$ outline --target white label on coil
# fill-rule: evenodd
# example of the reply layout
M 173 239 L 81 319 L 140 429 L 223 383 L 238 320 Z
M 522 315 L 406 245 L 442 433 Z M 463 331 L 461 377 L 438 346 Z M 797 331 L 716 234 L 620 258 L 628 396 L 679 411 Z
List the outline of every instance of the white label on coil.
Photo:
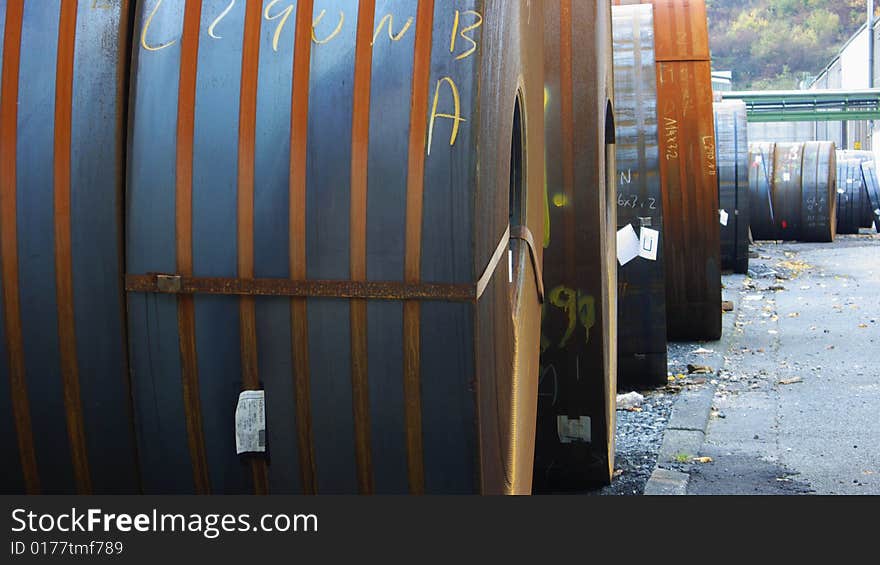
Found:
M 720 210 L 719 209 L 720 223 L 723 227 L 728 225 L 729 215 L 724 209 Z
M 623 266 L 634 259 L 639 256 L 640 250 L 640 240 L 631 224 L 627 224 L 617 232 L 617 257 L 620 265 Z
M 557 432 L 561 444 L 580 443 L 591 443 L 591 419 L 587 416 L 582 416 L 574 419 L 561 415 L 557 417 Z
M 236 454 L 260 452 L 266 452 L 265 394 L 263 390 L 249 390 L 240 393 L 235 413 L 236 447 Z
M 845 193 L 845 189 L 841 188 L 838 188 L 837 191 L 839 194 L 843 194 Z
M 657 261 L 657 253 L 660 235 L 659 231 L 649 228 L 644 227 L 640 229 L 640 241 L 639 256 L 645 259 L 653 261 Z
M 791 174 L 787 172 L 783 174 L 783 180 L 784 182 L 788 182 L 791 181 Z

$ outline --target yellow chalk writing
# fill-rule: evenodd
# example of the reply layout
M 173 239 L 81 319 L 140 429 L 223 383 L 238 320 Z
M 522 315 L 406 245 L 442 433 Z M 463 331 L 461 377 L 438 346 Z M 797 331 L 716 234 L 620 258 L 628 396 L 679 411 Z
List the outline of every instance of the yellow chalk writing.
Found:
M 460 123 L 468 120 L 461 117 L 461 107 L 459 91 L 457 86 L 453 79 L 449 77 L 444 77 L 437 81 L 432 107 L 428 130 L 427 153 L 430 156 L 432 143 L 434 126 L 437 118 L 452 119 L 453 123 L 449 146 L 453 146 L 457 139 Z M 454 106 L 454 113 L 452 114 L 438 112 L 438 107 L 442 84 L 447 84 L 452 94 Z
M 458 61 L 466 58 L 476 52 L 478 46 L 476 40 L 469 34 L 479 28 L 483 22 L 483 18 L 480 13 L 472 10 L 462 12 L 456 9 L 450 42 L 450 54 L 455 52 L 457 38 L 461 38 L 469 43 L 470 47 L 454 58 Z M 460 29 L 460 20 L 462 16 L 471 16 L 476 19 L 471 25 Z
M 163 0 L 157 0 L 156 4 L 144 23 L 140 39 L 141 46 L 146 50 L 151 51 L 158 51 L 167 48 L 174 44 L 177 40 L 175 39 L 160 45 L 154 46 L 149 45 L 147 41 L 147 35 L 151 24 L 154 17 L 162 4 Z
M 215 39 L 221 39 L 222 37 L 215 34 L 215 30 L 218 23 L 222 21 L 230 11 L 234 7 L 236 0 L 231 0 L 227 6 L 219 15 L 210 25 L 208 29 L 208 35 Z
M 340 11 L 338 23 L 336 27 L 328 36 L 323 39 L 318 40 L 315 30 L 320 24 L 326 14 L 326 10 L 322 10 L 318 16 L 314 20 L 312 26 L 312 41 L 317 44 L 325 44 L 332 40 L 340 33 L 344 26 L 345 16 L 344 12 Z
M 264 13 L 264 18 L 268 21 L 279 19 L 279 21 L 273 34 L 272 45 L 274 51 L 278 52 L 278 45 L 280 36 L 288 19 L 293 11 L 293 4 L 290 4 L 285 8 L 276 14 L 272 15 L 270 10 L 281 0 L 272 0 L 265 6 Z
M 551 305 L 563 311 L 567 315 L 568 324 L 559 343 L 559 348 L 565 348 L 577 328 L 579 322 L 586 332 L 586 342 L 589 342 L 589 333 L 596 323 L 595 297 L 580 292 L 564 286 L 560 286 L 553 289 L 549 295 L 549 301 Z
M 408 18 L 405 24 L 397 34 L 393 33 L 394 20 L 392 14 L 387 14 L 381 18 L 381 19 L 376 27 L 371 43 L 373 46 L 384 28 L 386 28 L 388 37 L 392 41 L 400 41 L 405 35 L 414 22 L 412 17 Z

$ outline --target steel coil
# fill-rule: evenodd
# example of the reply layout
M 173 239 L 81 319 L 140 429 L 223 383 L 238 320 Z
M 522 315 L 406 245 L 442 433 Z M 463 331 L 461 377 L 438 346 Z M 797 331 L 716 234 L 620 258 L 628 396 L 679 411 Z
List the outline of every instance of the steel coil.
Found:
M 660 163 L 663 203 L 667 338 L 673 340 L 714 340 L 721 336 L 720 228 L 718 220 L 718 193 L 709 43 L 706 8 L 704 0 L 653 0 L 658 95 Z M 630 4 L 634 2 L 616 0 L 615 4 Z
M 841 182 L 838 178 L 838 233 L 848 233 L 841 230 L 841 208 L 845 209 L 849 206 L 853 206 L 853 212 L 856 217 L 857 227 L 853 233 L 858 233 L 858 228 L 871 228 L 874 221 L 874 215 L 864 178 L 859 165 L 859 169 L 855 174 L 854 180 L 851 187 L 848 182 L 845 191 L 846 195 L 842 197 L 840 192 Z M 873 151 L 853 150 L 838 150 L 837 155 L 838 163 L 842 159 L 857 159 L 860 164 L 864 162 L 875 162 L 875 157 Z M 858 184 L 862 187 L 860 191 L 849 191 Z
M 618 230 L 630 224 L 639 234 L 643 227 L 660 232 L 655 261 L 638 257 L 618 268 L 618 383 L 621 388 L 645 384 L 665 384 L 667 377 L 664 228 L 659 162 L 656 74 L 654 56 L 653 10 L 651 5 L 613 6 L 614 66 L 615 92 Z
M 541 250 L 531 243 L 543 226 L 540 57 L 543 25 L 528 1 L 470 0 L 466 2 L 309 0 L 292 3 L 165 1 L 140 2 L 135 20 L 127 222 L 127 285 L 133 387 L 145 491 L 217 493 L 527 493 L 531 491 L 539 344 Z M 242 390 L 264 390 L 266 426 L 256 453 L 236 453 L 235 406 Z
M 862 161 L 856 158 L 849 158 L 844 151 L 837 151 L 837 234 L 858 234 L 864 219 L 864 212 L 866 208 L 870 210 L 867 200 L 867 195 L 861 167 Z
M 578 489 L 591 482 L 606 483 L 611 480 L 614 462 L 616 333 L 616 263 L 612 252 L 616 222 L 612 145 L 614 137 L 610 20 L 610 8 L 606 2 L 579 2 L 575 0 L 552 0 L 544 3 L 545 35 L 544 53 L 547 224 L 544 281 L 547 294 L 543 312 L 541 368 L 535 462 L 535 487 L 538 492 Z
M 793 240 L 820 242 L 833 241 L 836 228 L 836 203 L 837 169 L 834 143 L 829 142 L 808 142 L 804 143 L 750 144 L 750 176 L 751 228 L 754 239 Z
M 768 142 L 754 142 L 749 144 L 749 206 L 750 230 L 753 237 L 757 239 L 761 235 L 768 239 L 774 238 L 775 234 L 774 213 L 771 187 L 772 183 L 775 147 L 776 143 Z
M 715 122 L 719 204 L 721 243 L 721 265 L 722 269 L 744 274 L 748 272 L 749 256 L 749 238 L 748 169 L 749 165 L 747 120 L 745 103 L 741 101 L 726 101 L 715 104 Z
M 875 161 L 871 160 L 862 163 L 862 170 L 871 210 L 872 214 L 872 220 L 875 227 L 880 231 L 880 181 L 877 174 Z
M 2 242 L 2 308 L 0 382 L 0 492 L 55 493 L 137 493 L 139 484 L 126 360 L 121 255 L 122 235 L 121 200 L 127 53 L 128 2 L 101 3 L 48 0 L 36 2 L 0 2 L 0 42 L 2 46 L 2 94 L 0 100 L 0 235 Z

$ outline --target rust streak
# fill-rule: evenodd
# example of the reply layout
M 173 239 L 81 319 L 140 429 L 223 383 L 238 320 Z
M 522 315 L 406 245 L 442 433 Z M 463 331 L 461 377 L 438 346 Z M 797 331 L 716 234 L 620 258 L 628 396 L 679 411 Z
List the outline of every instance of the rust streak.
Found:
M 427 130 L 427 113 L 434 11 L 434 0 L 418 0 L 411 93 L 410 130 L 408 157 L 405 249 L 405 282 L 416 282 L 420 280 L 426 138 Z M 403 318 L 404 342 L 404 386 L 408 471 L 410 492 L 414 494 L 424 494 L 424 470 L 420 376 L 420 306 L 418 302 L 409 301 L 404 304 Z
M 297 7 L 293 70 L 289 185 L 290 195 L 290 277 L 294 280 L 306 280 L 306 179 L 310 68 L 310 62 L 314 0 L 300 0 Z M 309 370 L 307 304 L 305 298 L 293 298 L 291 302 L 291 320 L 297 428 L 302 488 L 303 494 L 317 494 L 317 484 L 310 400 L 310 375 Z
M 57 53 L 55 105 L 54 158 L 54 212 L 55 258 L 58 331 L 63 391 L 67 428 L 74 478 L 78 494 L 91 494 L 92 489 L 83 419 L 76 346 L 74 309 L 71 231 L 71 135 L 73 72 L 77 14 L 77 0 L 64 0 L 61 6 Z
M 20 49 L 24 2 L 11 2 L 7 5 L 2 68 L 2 106 L 0 110 L 0 261 L 2 265 L 3 307 L 9 374 L 9 383 L 21 466 L 25 489 L 28 494 L 40 494 L 40 482 L 34 448 L 24 357 L 19 298 L 17 223 L 17 186 L 16 173 L 17 137 L 17 115 L 19 83 Z
M 192 244 L 192 181 L 194 114 L 199 33 L 202 4 L 201 0 L 186 2 L 185 8 L 181 50 L 178 107 L 176 169 L 176 224 L 177 264 L 179 272 L 191 276 L 193 269 Z M 182 375 L 182 384 L 190 455 L 192 460 L 195 491 L 200 494 L 210 494 L 210 486 L 201 413 L 196 352 L 194 298 L 190 296 L 180 296 L 178 302 L 178 319 Z
M 238 277 L 252 278 L 254 274 L 254 195 L 255 139 L 261 17 L 261 4 L 256 2 L 248 2 L 246 6 L 242 55 L 239 119 L 238 171 Z M 242 296 L 240 300 L 240 340 L 243 389 L 248 390 L 258 390 L 260 386 L 258 367 L 255 298 L 251 296 Z M 268 494 L 268 472 L 266 459 L 254 457 L 251 461 L 254 494 Z
M 353 281 L 366 281 L 366 237 L 370 103 L 372 60 L 372 35 L 376 5 L 375 0 L 359 0 L 354 73 L 351 170 L 350 239 L 350 276 Z M 373 476 L 371 459 L 367 343 L 367 306 L 365 300 L 352 300 L 350 305 L 352 390 L 355 433 L 355 453 L 359 491 L 363 494 L 373 494 Z

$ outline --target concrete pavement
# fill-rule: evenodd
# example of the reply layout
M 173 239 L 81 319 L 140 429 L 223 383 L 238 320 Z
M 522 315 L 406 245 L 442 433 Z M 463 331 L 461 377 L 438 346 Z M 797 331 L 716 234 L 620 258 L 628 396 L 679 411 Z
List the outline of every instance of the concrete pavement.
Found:
M 688 474 L 687 494 L 880 494 L 880 367 L 880 236 L 845 236 L 833 244 L 778 244 L 762 242 L 757 246 L 760 258 L 753 260 L 756 277 L 741 282 L 738 291 L 727 276 L 728 291 L 737 291 L 740 297 L 733 331 L 728 335 L 727 356 L 718 384 L 699 455 L 712 458 L 710 463 L 686 463 L 660 458 L 659 467 Z M 696 403 L 708 404 L 703 397 L 679 401 L 683 411 L 694 411 Z M 670 427 L 672 439 L 680 431 Z

